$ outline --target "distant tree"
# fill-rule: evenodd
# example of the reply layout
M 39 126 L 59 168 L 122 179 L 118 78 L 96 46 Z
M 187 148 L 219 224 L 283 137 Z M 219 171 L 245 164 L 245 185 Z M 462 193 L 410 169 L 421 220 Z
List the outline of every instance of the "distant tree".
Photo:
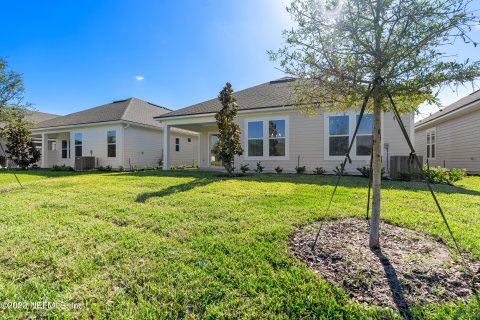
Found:
M 283 32 L 287 44 L 277 51 L 268 52 L 273 60 L 279 59 L 284 72 L 299 78 L 293 90 L 297 105 L 310 112 L 320 109 L 343 111 L 359 105 L 367 91 L 367 87 L 373 80 L 383 78 L 375 88 L 371 102 L 368 107 L 374 114 L 373 181 L 372 213 L 370 223 L 370 248 L 379 248 L 379 232 L 381 189 L 381 113 L 392 109 L 387 100 L 386 89 L 391 92 L 401 112 L 413 112 L 422 102 L 438 103 L 438 92 L 444 85 L 455 86 L 471 82 L 480 76 L 480 62 L 473 59 L 460 62 L 444 51 L 446 46 L 453 45 L 458 39 L 478 46 L 467 34 L 473 25 L 479 25 L 479 19 L 470 8 L 471 0 L 293 0 L 287 9 L 297 26 Z
M 37 150 L 31 137 L 31 131 L 32 123 L 26 121 L 22 118 L 17 118 L 13 120 L 10 120 L 6 126 L 2 130 L 2 135 L 6 140 L 6 151 L 7 157 L 11 159 L 15 164 L 24 169 L 40 160 L 41 154 L 39 150 Z
M 233 94 L 232 84 L 228 83 L 226 85 L 219 94 L 218 98 L 222 104 L 222 108 L 215 116 L 219 132 L 219 139 L 214 147 L 214 152 L 221 161 L 229 176 L 232 176 L 235 168 L 234 163 L 234 159 L 235 155 L 243 155 L 243 149 L 240 140 L 240 127 L 234 121 L 237 115 L 237 107 L 236 100 Z
M 29 104 L 24 102 L 23 94 L 24 90 L 22 75 L 9 69 L 6 60 L 0 58 L 0 122 L 5 122 L 10 120 L 10 119 L 22 117 L 30 106 Z

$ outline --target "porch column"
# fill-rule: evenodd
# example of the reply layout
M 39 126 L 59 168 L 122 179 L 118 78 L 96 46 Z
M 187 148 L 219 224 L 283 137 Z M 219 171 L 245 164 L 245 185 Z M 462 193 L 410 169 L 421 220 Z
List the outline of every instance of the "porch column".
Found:
M 169 170 L 169 158 L 170 140 L 170 126 L 166 124 L 164 124 L 163 137 L 163 170 Z
M 41 136 L 42 145 L 41 150 L 41 168 L 46 168 L 48 165 L 48 134 L 42 133 Z

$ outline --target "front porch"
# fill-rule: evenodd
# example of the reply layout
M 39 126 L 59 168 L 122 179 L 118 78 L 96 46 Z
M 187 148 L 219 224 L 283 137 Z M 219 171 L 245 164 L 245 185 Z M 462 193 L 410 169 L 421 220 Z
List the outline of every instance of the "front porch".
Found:
M 213 148 L 218 139 L 218 130 L 215 118 L 211 117 L 206 119 L 199 119 L 195 120 L 189 119 L 189 121 L 183 122 L 179 121 L 171 122 L 164 121 L 164 125 L 163 144 L 164 145 L 163 152 L 163 170 L 169 170 L 172 163 L 173 153 L 178 151 L 181 146 L 171 145 L 171 141 L 176 142 L 171 139 L 171 132 L 172 128 L 187 130 L 198 134 L 198 161 L 198 168 L 202 170 L 212 170 L 219 171 L 223 170 L 221 163 L 217 157 L 213 154 Z

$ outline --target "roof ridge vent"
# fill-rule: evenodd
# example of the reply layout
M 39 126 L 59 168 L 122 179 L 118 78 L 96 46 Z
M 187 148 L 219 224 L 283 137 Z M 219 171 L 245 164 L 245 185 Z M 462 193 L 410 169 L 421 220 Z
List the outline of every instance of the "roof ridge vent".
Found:
M 281 83 L 291 82 L 296 80 L 296 78 L 288 76 L 284 76 L 286 77 L 282 77 L 282 78 L 270 81 L 270 84 L 274 84 Z
M 147 102 L 148 104 L 156 107 L 162 108 L 167 110 L 172 111 L 172 110 L 163 106 L 159 105 L 149 102 Z
M 469 95 L 477 94 L 475 93 L 480 92 L 480 89 L 476 90 Z
M 129 97 L 129 99 L 125 99 L 113 101 L 112 103 L 119 103 L 124 102 L 130 99 Z

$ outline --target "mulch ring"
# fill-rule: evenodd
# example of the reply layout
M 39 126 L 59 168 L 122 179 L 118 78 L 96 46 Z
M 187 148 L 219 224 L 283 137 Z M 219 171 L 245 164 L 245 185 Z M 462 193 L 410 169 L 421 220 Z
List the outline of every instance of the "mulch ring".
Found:
M 365 220 L 352 219 L 324 222 L 316 250 L 312 251 L 311 246 L 314 241 L 320 223 L 316 222 L 298 231 L 292 237 L 290 247 L 296 257 L 306 263 L 308 267 L 328 281 L 341 286 L 354 302 L 393 308 L 403 314 L 408 311 L 408 307 L 414 304 L 443 303 L 467 298 L 472 294 L 470 277 L 465 273 L 460 259 L 454 259 L 450 250 L 440 239 L 436 240 L 426 234 L 381 222 L 381 250 L 371 251 L 368 246 L 369 228 Z M 469 269 L 476 274 L 475 286 L 480 289 L 480 261 L 467 260 Z

